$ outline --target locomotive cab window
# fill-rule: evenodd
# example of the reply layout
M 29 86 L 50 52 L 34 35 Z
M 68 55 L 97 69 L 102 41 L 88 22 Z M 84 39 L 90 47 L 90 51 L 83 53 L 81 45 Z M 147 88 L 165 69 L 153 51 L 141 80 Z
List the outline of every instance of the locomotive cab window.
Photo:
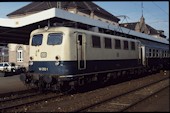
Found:
M 63 35 L 62 33 L 50 33 L 48 36 L 47 44 L 50 45 L 60 45 L 62 43 Z
M 105 46 L 105 48 L 110 48 L 111 49 L 112 48 L 111 39 L 109 38 L 104 38 Z
M 32 39 L 32 46 L 40 46 L 42 43 L 43 35 L 41 34 L 37 34 L 39 35 L 34 35 Z
M 98 36 L 94 36 L 93 34 L 92 39 L 92 44 L 94 48 L 101 48 L 101 44 L 100 37 Z

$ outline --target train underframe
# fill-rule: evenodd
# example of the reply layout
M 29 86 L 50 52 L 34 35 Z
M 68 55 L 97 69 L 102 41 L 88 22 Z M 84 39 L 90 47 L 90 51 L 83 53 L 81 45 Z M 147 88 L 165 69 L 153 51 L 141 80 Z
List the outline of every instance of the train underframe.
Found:
M 158 66 L 146 67 L 140 67 L 124 69 L 110 71 L 108 72 L 97 72 L 92 74 L 74 75 L 52 75 L 44 75 L 32 73 L 28 72 L 21 75 L 20 78 L 27 86 L 32 87 L 37 87 L 41 90 L 46 90 L 59 91 L 63 92 L 64 91 L 68 91 L 76 89 L 82 86 L 90 84 L 96 82 L 99 84 L 104 84 L 108 82 L 109 81 L 114 81 L 118 79 L 119 78 L 137 78 L 143 75 L 145 75 L 159 72 L 161 70 L 165 70 L 165 66 L 159 65 Z

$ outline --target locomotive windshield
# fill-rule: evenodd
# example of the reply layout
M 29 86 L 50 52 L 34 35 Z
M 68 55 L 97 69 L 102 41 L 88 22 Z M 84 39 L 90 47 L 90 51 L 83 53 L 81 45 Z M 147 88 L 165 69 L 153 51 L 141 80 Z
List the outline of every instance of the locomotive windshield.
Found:
M 48 37 L 47 44 L 50 45 L 60 45 L 62 43 L 63 35 L 62 33 L 52 33 L 48 35 Z
M 43 35 L 41 34 L 37 34 L 39 35 L 34 35 L 32 39 L 32 46 L 38 46 L 42 44 Z

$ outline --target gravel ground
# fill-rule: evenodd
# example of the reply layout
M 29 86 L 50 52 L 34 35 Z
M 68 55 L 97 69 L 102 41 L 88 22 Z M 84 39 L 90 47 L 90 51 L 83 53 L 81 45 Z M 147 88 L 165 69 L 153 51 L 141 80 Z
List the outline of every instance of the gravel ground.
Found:
M 130 81 L 125 82 L 114 85 L 108 86 L 103 88 L 99 88 L 99 89 L 86 92 L 83 93 L 73 94 L 72 95 L 57 99 L 52 101 L 48 101 L 43 104 L 31 107 L 32 108 L 27 109 L 29 113 L 30 112 L 70 112 L 80 108 L 85 105 L 87 105 L 95 103 L 101 100 L 106 99 L 110 97 L 112 97 L 126 91 L 139 87 L 143 85 L 160 79 L 169 76 L 169 74 L 159 73 L 157 74 L 156 74 L 145 77 L 138 79 L 134 79 Z
M 140 112 L 138 111 L 143 112 L 170 112 L 170 97 L 169 93 L 170 95 L 169 91 L 170 93 L 170 89 L 169 87 L 165 89 L 159 93 L 154 95 L 150 98 L 144 101 L 132 108 L 127 110 L 127 112 Z
M 146 87 L 143 89 L 141 89 L 137 91 L 131 93 L 123 96 L 121 97 L 115 98 L 105 103 L 103 103 L 100 105 L 95 107 L 88 110 L 88 112 L 102 112 L 100 111 L 105 112 L 118 112 L 123 109 L 129 106 L 134 103 L 139 101 L 144 98 L 147 97 L 152 94 L 160 90 L 161 89 L 162 89 L 168 85 L 169 85 L 169 80 L 165 80 L 167 81 L 162 81 L 158 83 L 148 87 Z

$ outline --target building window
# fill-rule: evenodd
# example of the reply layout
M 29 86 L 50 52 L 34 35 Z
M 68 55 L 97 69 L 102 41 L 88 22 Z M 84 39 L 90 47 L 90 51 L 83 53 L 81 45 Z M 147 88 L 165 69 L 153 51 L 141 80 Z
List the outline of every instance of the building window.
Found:
M 105 46 L 105 48 L 112 48 L 112 46 L 111 39 L 109 38 L 104 38 Z
M 101 46 L 100 37 L 98 36 L 94 36 L 93 34 L 92 39 L 92 44 L 94 48 L 101 48 Z
M 23 62 L 23 49 L 20 45 L 20 47 L 18 47 L 17 52 L 17 62 Z
M 121 49 L 121 44 L 120 40 L 116 39 L 115 40 L 115 49 Z
M 124 49 L 127 50 L 128 50 L 129 46 L 128 48 L 128 41 L 124 41 Z

